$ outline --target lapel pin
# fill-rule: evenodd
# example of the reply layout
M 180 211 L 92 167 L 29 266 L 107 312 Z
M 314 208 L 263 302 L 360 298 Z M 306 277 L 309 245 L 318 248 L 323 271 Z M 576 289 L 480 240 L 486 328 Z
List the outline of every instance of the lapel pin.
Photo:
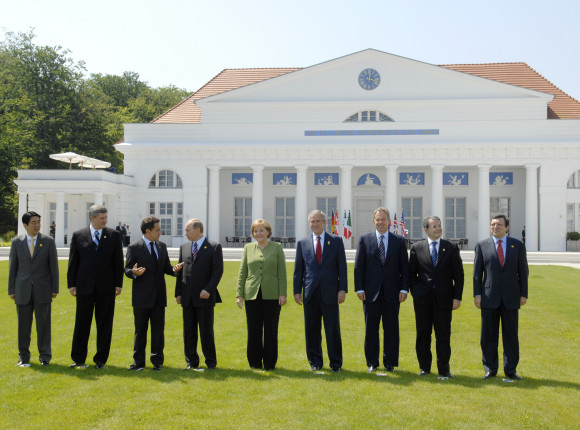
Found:
M 443 248 L 442 251 L 445 252 L 445 248 Z
M 108 238 L 106 237 L 108 236 L 103 236 L 104 239 Z
M 44 245 L 41 244 L 38 246 L 42 247 Z M 512 245 L 512 247 L 513 247 L 513 246 Z
M 330 241 L 329 242 L 328 240 L 327 245 L 330 245 Z
M 204 246 L 204 249 L 207 249 L 207 246 Z
M 514 248 L 516 246 L 512 245 L 511 244 L 511 248 Z

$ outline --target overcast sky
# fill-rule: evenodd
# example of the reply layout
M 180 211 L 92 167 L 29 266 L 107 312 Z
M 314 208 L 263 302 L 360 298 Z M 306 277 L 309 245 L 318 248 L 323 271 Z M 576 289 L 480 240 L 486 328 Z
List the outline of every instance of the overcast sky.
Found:
M 580 101 L 580 0 L 489 0 L 485 2 L 473 2 L 469 0 L 377 0 L 357 1 L 335 0 L 155 0 L 102 0 L 95 2 L 64 0 L 4 1 L 0 11 L 0 29 L 4 32 L 25 32 L 34 27 L 37 44 L 63 47 L 70 50 L 74 59 L 85 62 L 88 73 L 121 74 L 125 71 L 136 72 L 153 87 L 172 85 L 195 91 L 225 68 L 270 67 L 306 67 L 369 48 L 433 64 L 451 64 L 505 62 L 525 62 L 568 94 Z

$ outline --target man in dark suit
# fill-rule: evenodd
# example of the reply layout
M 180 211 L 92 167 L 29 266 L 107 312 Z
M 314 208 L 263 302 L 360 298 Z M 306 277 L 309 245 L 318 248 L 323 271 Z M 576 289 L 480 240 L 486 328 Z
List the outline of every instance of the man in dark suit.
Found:
M 223 273 L 223 258 L 221 245 L 206 238 L 203 233 L 203 223 L 195 218 L 188 221 L 185 228 L 188 241 L 180 247 L 179 263 L 183 263 L 183 269 L 177 275 L 175 295 L 177 303 L 182 305 L 183 311 L 184 337 L 184 350 L 187 365 L 186 369 L 199 368 L 199 356 L 197 352 L 198 326 L 202 349 L 208 369 L 215 369 L 217 362 L 214 335 L 214 305 L 222 301 L 217 288 Z
M 116 226 L 116 231 L 118 231 L 122 236 L 122 242 L 123 246 L 126 246 L 125 242 L 126 240 L 127 232 L 125 226 L 125 225 L 120 222 L 119 221 L 117 228 Z
M 400 303 L 406 300 L 408 292 L 408 257 L 404 238 L 388 232 L 388 227 L 390 223 L 390 215 L 387 209 L 380 207 L 374 210 L 373 221 L 377 231 L 360 236 L 356 254 L 354 274 L 357 296 L 362 301 L 365 319 L 365 335 L 364 350 L 369 373 L 376 371 L 379 365 L 379 356 L 380 350 L 379 333 L 381 318 L 383 323 L 383 363 L 387 371 L 392 372 L 398 366 L 399 350 L 399 323 L 398 318 Z
M 324 325 L 330 366 L 333 372 L 340 372 L 343 364 L 341 335 L 340 330 L 339 305 L 344 302 L 348 290 L 347 285 L 347 269 L 344 245 L 341 238 L 325 232 L 326 216 L 321 210 L 314 210 L 309 215 L 309 223 L 312 234 L 297 243 L 294 276 L 294 297 L 297 304 L 304 305 L 305 333 L 307 357 L 313 371 L 319 371 L 323 365 L 323 359 L 321 343 L 321 322 L 324 321 Z
M 150 216 L 143 219 L 141 224 L 142 238 L 128 246 L 127 250 L 125 272 L 126 276 L 133 280 L 132 299 L 135 326 L 134 349 L 133 357 L 135 362 L 128 369 L 139 371 L 145 368 L 145 353 L 147 341 L 147 334 L 149 321 L 151 325 L 151 354 L 150 359 L 155 371 L 161 370 L 164 362 L 164 339 L 165 309 L 167 301 L 165 274 L 173 276 L 182 268 L 182 263 L 172 267 L 169 258 L 166 245 L 158 240 L 161 234 L 160 222 L 158 218 Z
M 433 327 L 435 332 L 438 374 L 443 377 L 453 378 L 449 366 L 451 351 L 450 343 L 452 311 L 460 308 L 464 283 L 464 275 L 462 262 L 459 249 L 457 245 L 441 238 L 442 234 L 441 219 L 435 216 L 429 216 L 423 220 L 424 231 L 429 238 L 411 245 L 409 266 L 410 280 L 410 291 L 413 297 L 417 333 L 416 340 L 416 351 L 420 369 L 419 376 L 424 376 L 430 373 L 432 361 L 431 346 L 431 334 Z
M 33 315 L 36 320 L 37 342 L 40 363 L 44 366 L 48 365 L 52 357 L 51 346 L 51 300 L 56 297 L 59 291 L 59 278 L 57 250 L 53 238 L 40 234 L 40 214 L 31 211 L 23 214 L 22 220 L 26 233 L 12 240 L 9 259 L 8 294 L 16 303 L 18 322 L 18 337 L 19 361 L 17 365 L 24 366 L 29 365 L 30 357 L 30 346 Z
M 491 229 L 492 237 L 479 242 L 476 246 L 475 251 L 473 274 L 474 300 L 475 306 L 481 309 L 481 319 L 482 323 L 480 343 L 483 357 L 482 361 L 485 372 L 484 379 L 488 379 L 496 376 L 498 369 L 498 351 L 499 329 L 500 319 L 502 328 L 504 373 L 508 378 L 518 380 L 522 379 L 516 371 L 519 360 L 518 319 L 518 309 L 526 304 L 528 295 L 528 266 L 525 246 L 521 241 L 507 236 L 509 229 L 509 219 L 504 215 L 497 215 L 491 219 Z
M 71 356 L 73 363 L 68 367 L 89 367 L 85 363 L 88 350 L 88 343 L 92 321 L 94 311 L 97 331 L 97 351 L 93 358 L 97 369 L 103 368 L 108 359 L 111 342 L 115 303 L 115 297 L 121 293 L 123 280 L 123 260 L 122 237 L 120 233 L 107 227 L 107 209 L 101 205 L 94 205 L 89 208 L 90 226 L 74 232 L 70 244 L 70 250 L 67 280 L 70 293 L 76 297 L 76 314 L 72 345 Z

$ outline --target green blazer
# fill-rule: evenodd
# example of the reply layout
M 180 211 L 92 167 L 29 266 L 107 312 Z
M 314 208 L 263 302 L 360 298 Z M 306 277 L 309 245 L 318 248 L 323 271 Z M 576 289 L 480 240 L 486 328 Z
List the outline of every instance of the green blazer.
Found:
M 241 297 L 245 300 L 255 300 L 261 286 L 262 290 L 262 298 L 266 300 L 276 300 L 281 296 L 287 296 L 287 286 L 285 256 L 280 243 L 270 241 L 262 251 L 257 243 L 253 242 L 245 245 L 240 266 L 237 288 L 236 293 L 236 297 Z

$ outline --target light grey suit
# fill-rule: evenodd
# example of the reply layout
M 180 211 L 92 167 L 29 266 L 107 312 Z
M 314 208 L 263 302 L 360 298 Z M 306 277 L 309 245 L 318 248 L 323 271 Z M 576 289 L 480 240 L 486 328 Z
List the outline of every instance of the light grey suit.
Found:
M 12 241 L 9 260 L 9 281 L 8 291 L 9 295 L 13 295 L 17 307 L 18 321 L 18 338 L 19 360 L 24 363 L 28 363 L 30 359 L 30 342 L 33 311 L 36 319 L 37 341 L 40 361 L 50 362 L 52 356 L 51 349 L 51 309 L 52 295 L 58 293 L 59 287 L 58 257 L 54 240 L 50 236 L 37 234 L 33 257 L 30 255 L 28 239 L 26 235 L 19 236 Z

